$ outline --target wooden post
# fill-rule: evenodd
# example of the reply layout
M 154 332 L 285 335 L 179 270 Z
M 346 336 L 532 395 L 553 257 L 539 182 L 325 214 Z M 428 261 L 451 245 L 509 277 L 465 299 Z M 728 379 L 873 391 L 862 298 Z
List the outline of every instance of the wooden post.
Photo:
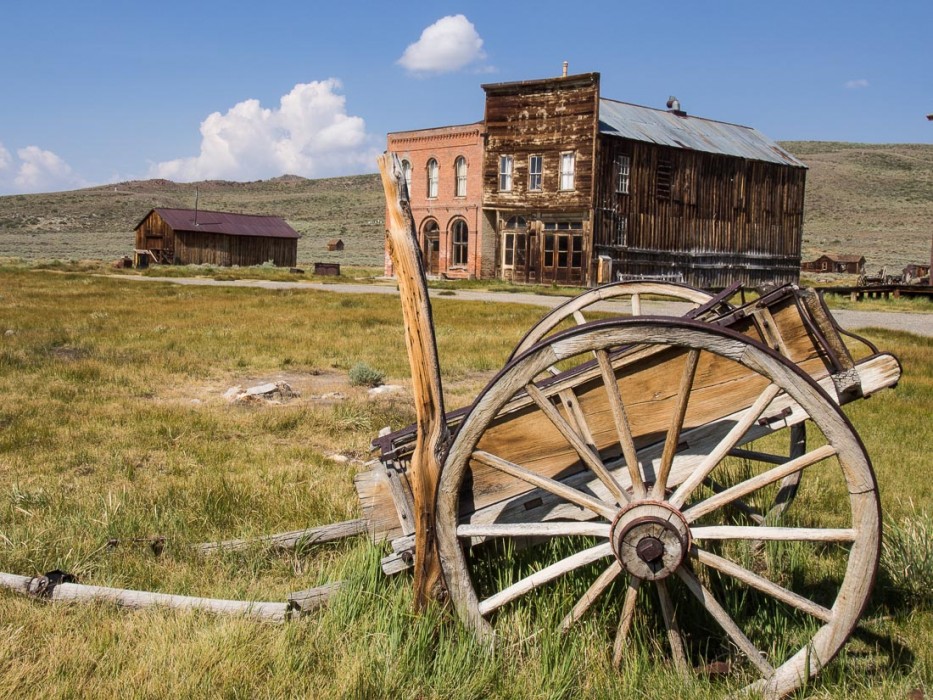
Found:
M 400 290 L 406 341 L 411 371 L 416 414 L 417 436 L 408 476 L 412 491 L 415 512 L 414 603 L 416 610 L 422 610 L 431 599 L 439 598 L 444 592 L 435 534 L 435 499 L 441 468 L 450 437 L 445 419 L 439 363 L 426 279 L 403 171 L 397 156 L 386 152 L 378 160 L 387 203 L 387 245 Z

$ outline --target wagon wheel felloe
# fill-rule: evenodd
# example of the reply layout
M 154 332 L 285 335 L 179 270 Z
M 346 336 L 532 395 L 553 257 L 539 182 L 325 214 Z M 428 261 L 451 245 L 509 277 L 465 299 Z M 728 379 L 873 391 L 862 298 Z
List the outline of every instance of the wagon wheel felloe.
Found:
M 744 336 L 685 319 L 634 319 L 597 322 L 553 336 L 512 361 L 477 399 L 453 442 L 442 472 L 437 501 L 438 548 L 449 594 L 461 619 L 481 638 L 491 639 L 505 628 L 518 600 L 544 612 L 554 606 L 535 604 L 540 599 L 566 606 L 560 626 L 569 630 L 587 614 L 614 627 L 613 658 L 624 663 L 637 626 L 664 639 L 674 665 L 682 671 L 727 654 L 736 656 L 736 683 L 774 698 L 793 691 L 834 657 L 853 629 L 871 591 L 879 552 L 879 504 L 873 471 L 857 435 L 832 400 L 793 364 Z M 753 440 L 767 440 L 770 431 L 808 421 L 814 447 L 782 460 L 748 460 L 729 455 Z M 748 517 L 771 503 L 782 479 L 807 471 L 799 496 L 807 506 L 785 513 L 780 527 Z M 689 629 L 717 630 L 715 643 L 697 649 Z M 543 370 L 558 363 L 574 365 L 556 378 L 538 380 Z M 571 390 L 579 410 L 568 410 L 560 396 Z M 530 540 L 536 544 L 526 557 L 513 545 Z

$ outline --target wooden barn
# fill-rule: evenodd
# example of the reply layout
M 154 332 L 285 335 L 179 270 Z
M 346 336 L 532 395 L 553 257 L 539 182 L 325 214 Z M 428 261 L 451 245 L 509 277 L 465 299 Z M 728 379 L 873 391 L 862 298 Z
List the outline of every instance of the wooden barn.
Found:
M 420 232 L 440 223 L 440 258 L 457 256 L 455 232 L 443 237 L 451 203 L 445 201 L 445 188 L 451 192 L 468 225 L 473 212 L 482 212 L 474 228 L 468 228 L 462 258 L 490 258 L 475 270 L 476 277 L 494 276 L 518 282 L 593 285 L 619 279 L 660 279 L 685 282 L 699 287 L 722 288 L 735 281 L 756 285 L 799 280 L 806 165 L 753 128 L 688 115 L 672 97 L 666 111 L 602 98 L 598 72 L 545 79 L 485 85 L 485 113 L 475 140 L 481 157 L 481 187 L 458 187 L 475 173 L 469 151 L 473 142 L 451 142 L 451 127 L 389 134 L 388 149 L 398 152 L 411 176 L 411 193 L 429 192 L 427 203 L 446 216 L 412 205 Z M 417 150 L 406 143 L 417 140 Z
M 862 274 L 864 270 L 866 259 L 862 256 L 851 254 L 835 254 L 829 253 L 820 256 L 812 261 L 802 263 L 801 269 L 808 272 L 829 273 Z
M 135 248 L 138 261 L 168 264 L 211 264 L 221 266 L 249 266 L 262 264 L 271 261 L 275 266 L 294 267 L 297 262 L 297 242 L 300 235 L 280 217 L 185 209 L 157 208 L 151 210 L 135 228 Z

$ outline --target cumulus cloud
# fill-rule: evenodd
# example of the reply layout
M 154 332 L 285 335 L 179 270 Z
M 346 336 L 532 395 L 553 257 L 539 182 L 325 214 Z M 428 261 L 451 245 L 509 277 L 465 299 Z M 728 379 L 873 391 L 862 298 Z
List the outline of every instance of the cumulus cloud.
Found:
M 54 152 L 32 145 L 16 150 L 16 158 L 0 142 L 0 191 L 23 193 L 42 192 L 71 189 L 87 185 L 82 178 L 78 177 L 64 160 Z
M 847 81 L 843 86 L 848 89 L 856 89 L 867 88 L 869 85 L 869 81 L 865 79 L 855 79 Z
M 347 174 L 372 170 L 378 149 L 370 144 L 363 118 L 346 114 L 345 97 L 337 93 L 341 86 L 337 79 L 297 85 L 281 99 L 277 109 L 264 108 L 257 99 L 247 99 L 235 105 L 225 113 L 213 112 L 200 124 L 201 142 L 199 155 L 157 163 L 149 170 L 153 176 L 185 181 L 204 179 L 261 179 L 288 173 L 311 177 Z
M 441 73 L 457 71 L 470 64 L 482 61 L 486 56 L 482 49 L 483 41 L 470 21 L 462 14 L 446 16 L 424 29 L 418 41 L 409 45 L 397 62 L 412 73 Z

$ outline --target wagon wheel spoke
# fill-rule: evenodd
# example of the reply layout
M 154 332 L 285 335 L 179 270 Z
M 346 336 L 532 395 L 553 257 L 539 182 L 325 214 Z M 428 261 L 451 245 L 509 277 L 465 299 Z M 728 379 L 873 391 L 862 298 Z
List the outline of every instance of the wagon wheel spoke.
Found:
M 638 461 L 631 428 L 624 406 L 616 377 L 607 352 L 601 349 L 595 352 L 600 369 L 604 386 L 608 397 L 620 445 L 629 474 L 634 493 L 637 498 L 643 498 L 646 492 Z
M 700 351 L 692 348 L 687 355 L 682 374 L 676 403 L 672 415 L 672 421 L 667 434 L 655 483 L 652 492 L 652 497 L 656 499 L 664 498 L 668 478 L 679 441 L 682 428 L 699 358 Z
M 618 561 L 614 561 L 610 566 L 601 573 L 561 622 L 561 631 L 565 632 L 586 613 L 595 601 L 618 576 L 622 572 L 622 568 Z
M 587 467 L 593 472 L 606 487 L 620 505 L 630 502 L 629 496 L 602 462 L 599 456 L 572 427 L 543 393 L 532 383 L 525 385 L 525 390 L 538 407 L 573 448 Z
M 660 604 L 675 667 L 682 674 L 686 674 L 689 669 L 683 637 L 676 619 L 674 606 L 667 585 L 667 581 L 662 579 L 655 582 L 659 596 Z
M 782 602 L 811 615 L 825 622 L 831 622 L 833 615 L 832 611 L 749 570 L 734 562 L 702 549 L 694 548 L 690 554 L 703 564 L 717 570 Z
M 641 295 L 638 293 L 633 293 L 630 299 L 632 316 L 641 316 Z
M 765 516 L 756 508 L 748 504 L 744 501 L 740 499 L 733 500 L 731 505 L 739 510 L 757 524 L 762 525 L 765 521 Z M 706 478 L 703 483 L 711 489 L 715 493 L 723 493 L 727 488 L 710 478 Z
M 696 540 L 750 540 L 773 541 L 808 541 L 828 543 L 833 542 L 851 542 L 855 540 L 857 533 L 855 529 L 849 528 L 812 528 L 790 527 L 750 526 L 726 526 L 721 525 L 695 527 L 691 529 L 691 536 Z
M 764 678 L 770 678 L 774 672 L 773 668 L 763 655 L 746 636 L 727 612 L 687 567 L 683 566 L 675 571 L 693 595 L 697 598 L 707 611 L 726 633 L 738 648 L 760 672 Z
M 573 317 L 577 325 L 583 325 L 588 322 L 581 311 L 578 310 L 573 312 Z
M 815 464 L 836 454 L 836 449 L 830 445 L 825 445 L 737 484 L 698 503 L 685 510 L 683 514 L 688 522 L 692 522 L 702 516 L 774 482 Z
M 493 454 L 480 450 L 475 450 L 472 454 L 472 459 L 530 484 L 604 517 L 610 520 L 614 518 L 617 511 L 615 507 L 596 498 L 548 477 L 536 473 Z
M 613 556 L 610 543 L 604 543 L 579 552 L 542 569 L 518 581 L 479 603 L 479 611 L 481 615 L 487 615 L 506 604 L 550 581 L 603 558 Z
M 671 496 L 670 503 L 676 507 L 680 507 L 689 497 L 698 485 L 710 474 L 754 424 L 780 391 L 779 387 L 772 383 L 765 389 L 752 406 L 748 408 L 735 425 L 722 439 L 704 459 L 700 465 L 684 480 Z
M 481 537 L 561 537 L 574 536 L 609 537 L 610 527 L 609 523 L 570 521 L 572 522 L 518 523 L 480 523 L 474 524 L 468 523 L 457 525 L 457 535 L 464 538 Z
M 612 661 L 615 668 L 620 665 L 623 654 L 628 642 L 628 638 L 633 622 L 638 592 L 643 579 L 631 576 L 624 600 L 613 648 L 613 657 Z

